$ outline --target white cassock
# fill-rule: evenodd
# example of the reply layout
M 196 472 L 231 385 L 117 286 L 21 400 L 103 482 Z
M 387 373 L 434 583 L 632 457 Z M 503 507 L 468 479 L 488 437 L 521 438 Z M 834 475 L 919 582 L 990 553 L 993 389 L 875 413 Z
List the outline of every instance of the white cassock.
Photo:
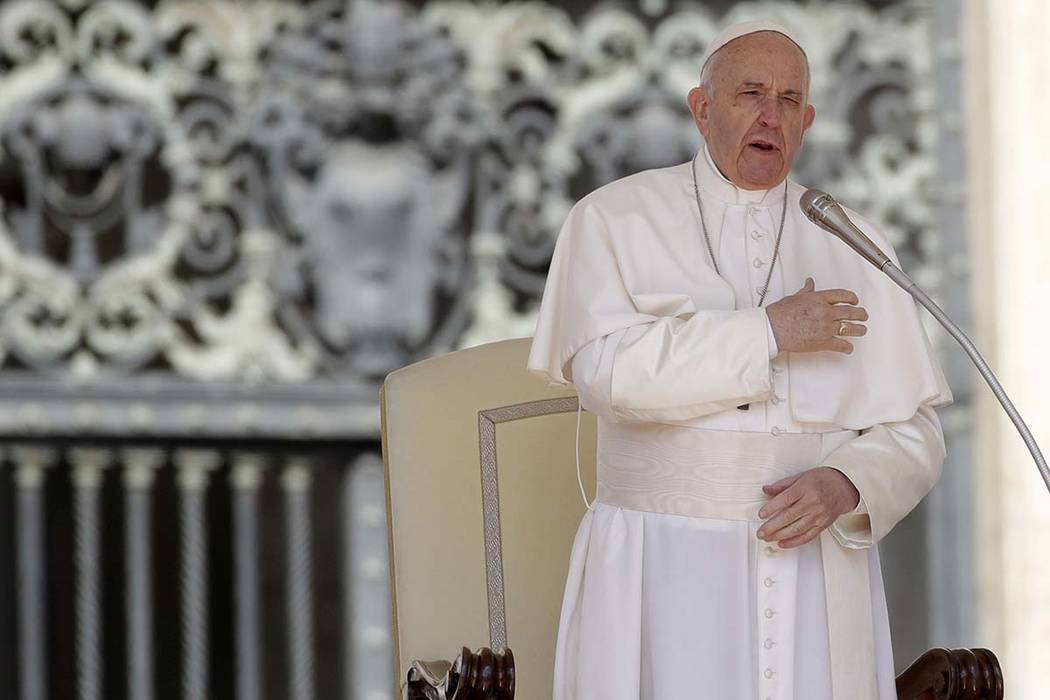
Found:
M 598 415 L 598 490 L 574 540 L 559 622 L 553 700 L 896 700 L 886 603 L 876 543 L 933 488 L 945 455 L 940 424 L 932 407 L 949 404 L 952 395 L 932 354 L 912 299 L 841 243 L 805 219 L 797 205 L 804 188 L 790 181 L 767 191 L 742 191 L 720 175 L 704 148 L 694 160 L 707 223 L 722 275 L 716 275 L 704 242 L 689 163 L 640 173 L 611 183 L 580 200 L 570 213 L 557 241 L 528 364 L 529 370 L 555 384 L 574 382 L 583 407 Z M 796 291 L 812 276 L 818 289 L 851 288 L 869 312 L 868 336 L 853 339 L 855 353 L 779 353 L 764 309 L 756 308 L 774 251 L 785 186 L 788 190 L 787 219 L 765 306 Z M 838 468 L 856 485 L 862 500 L 816 539 L 786 551 L 757 539 L 758 510 L 767 500 L 760 486 L 820 464 Z M 884 236 L 852 211 L 853 220 L 897 262 Z

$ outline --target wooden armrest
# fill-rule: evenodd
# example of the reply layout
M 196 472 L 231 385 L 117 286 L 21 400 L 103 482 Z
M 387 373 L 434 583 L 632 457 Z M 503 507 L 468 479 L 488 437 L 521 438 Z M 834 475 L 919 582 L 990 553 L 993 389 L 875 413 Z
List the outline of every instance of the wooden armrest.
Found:
M 460 656 L 454 661 L 414 661 L 408 672 L 406 700 L 513 700 L 515 687 L 514 657 L 510 649 L 505 649 L 501 652 L 494 652 L 488 648 L 481 648 L 474 652 L 463 646 Z
M 995 655 L 987 649 L 953 649 L 935 648 L 925 653 L 895 680 L 899 700 L 1002 700 L 1004 684 L 1000 665 Z

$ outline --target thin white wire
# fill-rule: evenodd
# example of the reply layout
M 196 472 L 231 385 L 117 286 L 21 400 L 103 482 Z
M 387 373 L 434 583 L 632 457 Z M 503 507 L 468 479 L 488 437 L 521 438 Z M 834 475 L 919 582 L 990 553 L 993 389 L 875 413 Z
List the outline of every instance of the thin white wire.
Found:
M 579 455 L 579 438 L 581 421 L 582 407 L 582 403 L 578 401 L 578 406 L 576 426 L 575 445 L 576 473 L 581 494 L 584 504 L 589 511 L 593 502 L 589 502 L 585 490 L 582 479 Z

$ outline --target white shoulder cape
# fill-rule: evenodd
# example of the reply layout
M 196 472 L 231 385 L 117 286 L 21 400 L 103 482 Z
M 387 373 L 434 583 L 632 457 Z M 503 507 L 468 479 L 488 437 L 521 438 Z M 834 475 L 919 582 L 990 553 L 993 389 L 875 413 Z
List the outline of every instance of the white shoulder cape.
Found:
M 701 310 L 734 311 L 735 297 L 729 284 L 716 275 L 703 248 L 692 209 L 695 205 L 688 164 L 642 172 L 610 183 L 580 200 L 569 213 L 556 243 L 527 366 L 531 372 L 557 385 L 571 382 L 571 357 L 588 342 L 615 331 L 666 316 L 688 317 Z M 868 335 L 854 339 L 855 350 L 851 355 L 829 352 L 788 354 L 791 410 L 797 421 L 831 423 L 847 429 L 863 429 L 881 423 L 911 419 L 920 404 L 939 406 L 950 403 L 953 398 L 921 324 L 914 299 L 846 246 L 806 219 L 797 205 L 804 188 L 789 180 L 788 216 L 779 258 L 785 289 L 801 289 L 806 277 L 814 277 L 817 289 L 844 288 L 853 290 L 869 313 Z M 898 264 L 897 257 L 883 234 L 853 211 L 850 218 Z

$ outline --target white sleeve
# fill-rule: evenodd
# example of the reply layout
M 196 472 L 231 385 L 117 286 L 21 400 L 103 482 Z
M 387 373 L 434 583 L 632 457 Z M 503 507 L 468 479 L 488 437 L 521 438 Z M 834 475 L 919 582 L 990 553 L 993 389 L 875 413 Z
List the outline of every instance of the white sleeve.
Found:
M 835 450 L 825 458 L 824 464 L 838 470 L 848 477 L 860 494 L 860 502 L 855 510 L 840 516 L 829 529 L 840 545 L 850 548 L 865 548 L 880 540 L 923 499 L 939 479 L 946 454 L 941 426 L 934 409 L 924 404 L 906 421 L 875 425 Z
M 653 322 L 628 328 L 618 343 L 611 373 L 611 410 L 618 418 L 629 421 L 686 420 L 722 411 L 742 404 L 767 400 L 773 395 L 770 340 L 769 323 L 765 308 L 755 308 L 737 311 L 700 311 L 685 319 L 678 317 L 664 317 Z
M 769 357 L 772 361 L 779 353 L 779 348 L 770 320 L 767 313 L 767 340 L 769 351 Z
M 750 309 L 743 311 L 702 311 L 687 318 L 669 317 L 619 330 L 592 341 L 575 354 L 572 360 L 573 380 L 583 407 L 594 413 L 619 422 L 680 421 L 721 411 L 748 402 L 766 400 L 772 395 L 770 359 L 777 353 L 770 346 L 769 324 L 764 309 Z
M 615 350 L 627 329 L 623 329 L 596 339 L 588 343 L 572 357 L 572 378 L 582 407 L 594 414 L 615 421 L 616 419 L 611 410 L 611 375 Z

